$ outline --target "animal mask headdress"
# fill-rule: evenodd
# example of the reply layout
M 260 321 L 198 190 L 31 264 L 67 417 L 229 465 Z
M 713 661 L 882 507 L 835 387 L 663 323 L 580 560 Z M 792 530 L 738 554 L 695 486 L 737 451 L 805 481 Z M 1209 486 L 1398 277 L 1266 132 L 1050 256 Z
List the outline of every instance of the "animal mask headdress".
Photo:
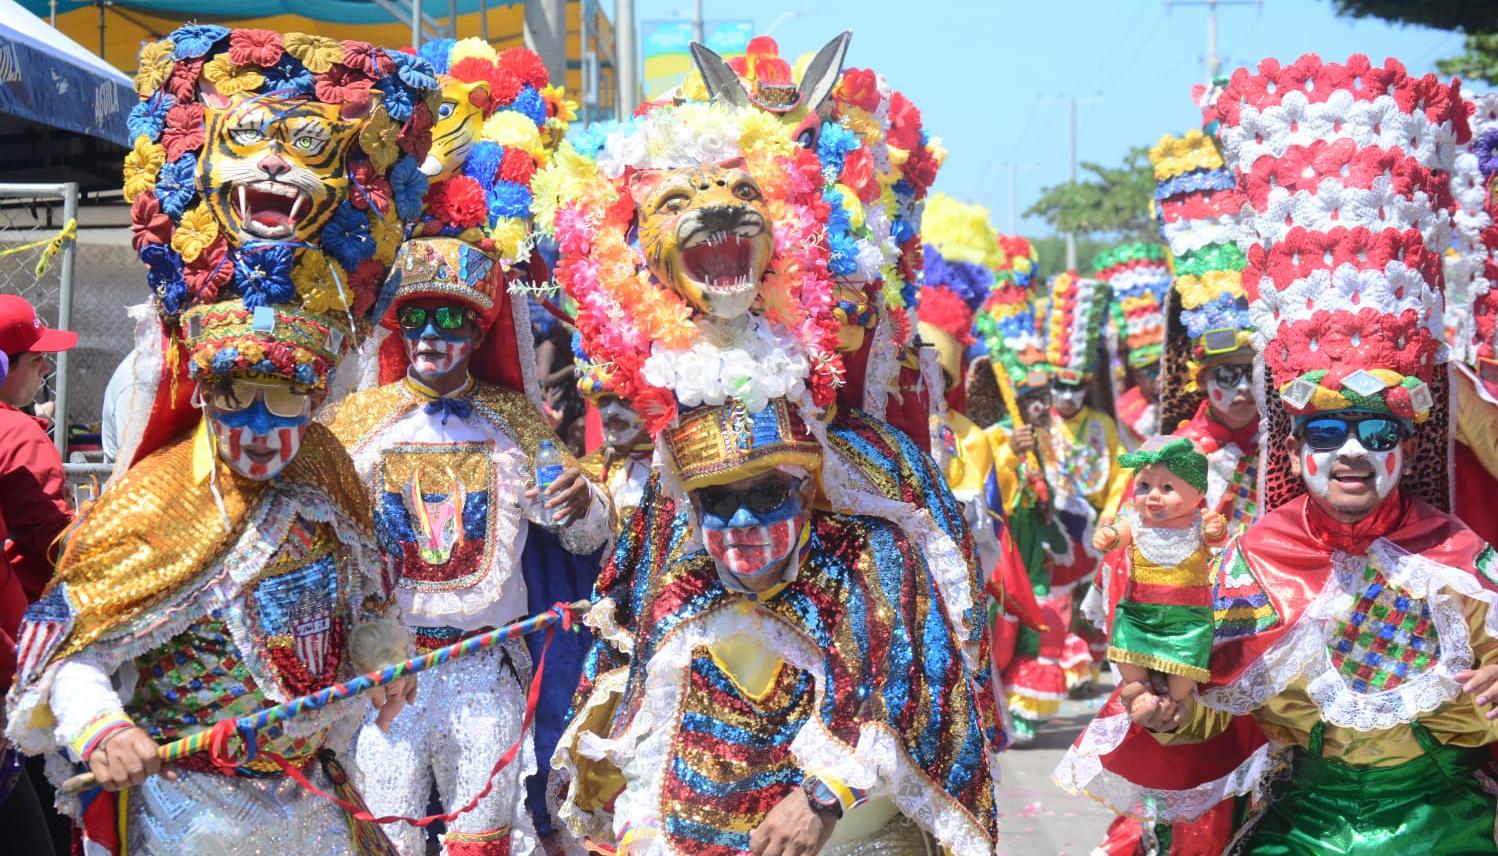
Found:
M 403 218 L 416 216 L 426 183 L 418 168 L 430 144 L 431 116 L 427 99 L 435 95 L 435 79 L 426 61 L 366 44 L 295 33 L 190 25 L 142 48 L 135 88 L 142 98 L 128 119 L 134 141 L 125 163 L 125 197 L 131 203 L 133 245 L 145 263 L 165 352 L 160 366 L 160 386 L 134 456 L 144 456 L 197 417 L 187 402 L 192 380 L 210 381 L 239 376 L 272 377 L 307 387 L 326 389 L 333 367 L 365 324 L 404 233 Z
M 1449 185 L 1457 145 L 1470 137 L 1458 84 L 1443 85 L 1433 76 L 1414 78 L 1394 59 L 1377 68 L 1359 54 L 1338 65 L 1308 54 L 1287 67 L 1267 59 L 1254 71 L 1238 69 L 1210 111 L 1221 127 L 1224 156 L 1244 197 L 1249 240 L 1243 286 L 1251 300 L 1257 343 L 1266 368 L 1267 449 L 1278 449 L 1288 426 L 1283 416 L 1347 409 L 1382 411 L 1415 423 L 1432 423 L 1421 435 L 1421 454 L 1431 457 L 1411 468 L 1415 488 L 1437 503 L 1446 504 L 1445 349 L 1441 308 L 1442 252 L 1449 244 L 1452 201 Z M 1265 495 L 1265 504 L 1271 508 L 1285 497 Z
M 1169 250 L 1174 283 L 1166 299 L 1165 344 L 1160 389 L 1161 426 L 1174 426 L 1194 416 L 1204 398 L 1197 380 L 1203 370 L 1252 348 L 1252 323 L 1241 281 L 1246 259 L 1237 239 L 1243 228 L 1236 219 L 1243 202 L 1231 170 L 1225 167 L 1215 139 L 1194 129 L 1181 137 L 1165 136 L 1150 151 L 1156 183 L 1155 204 L 1161 232 Z

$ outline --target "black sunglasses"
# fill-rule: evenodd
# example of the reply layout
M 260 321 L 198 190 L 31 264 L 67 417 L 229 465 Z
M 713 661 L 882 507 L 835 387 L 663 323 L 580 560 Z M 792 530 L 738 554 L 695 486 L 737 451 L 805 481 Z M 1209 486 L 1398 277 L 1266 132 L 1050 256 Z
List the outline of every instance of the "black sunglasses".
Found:
M 756 514 L 763 514 L 776 510 L 785 504 L 793 491 L 799 489 L 802 479 L 778 480 L 757 485 L 747 490 L 741 490 L 726 486 L 703 489 L 698 496 L 700 506 L 704 513 L 720 519 L 729 519 L 741 508 L 747 508 Z
M 409 305 L 401 307 L 398 313 L 399 324 L 405 331 L 416 331 L 426 328 L 429 319 L 434 322 L 439 329 L 450 331 L 461 329 L 468 318 L 467 310 L 459 307 L 451 306 L 440 306 L 433 308 Z
M 1229 363 L 1216 366 L 1212 369 L 1214 379 L 1218 385 L 1225 387 L 1235 387 L 1244 381 L 1251 378 L 1253 369 L 1252 365 L 1248 363 Z
M 1355 429 L 1361 447 L 1372 452 L 1385 452 L 1393 450 L 1405 437 L 1404 428 L 1398 420 L 1386 417 L 1374 416 L 1357 419 L 1351 419 L 1343 417 L 1320 417 L 1308 420 L 1299 431 L 1300 438 L 1315 451 L 1334 451 L 1341 448 Z

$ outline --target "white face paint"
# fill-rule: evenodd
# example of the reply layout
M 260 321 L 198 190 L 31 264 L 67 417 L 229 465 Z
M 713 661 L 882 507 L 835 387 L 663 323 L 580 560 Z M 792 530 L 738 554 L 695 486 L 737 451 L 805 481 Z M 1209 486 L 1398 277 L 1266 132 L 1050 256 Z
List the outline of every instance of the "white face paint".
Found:
M 1330 451 L 1316 451 L 1303 442 L 1300 446 L 1302 477 L 1308 489 L 1314 494 L 1324 499 L 1330 499 L 1331 473 L 1339 458 L 1343 459 L 1353 466 L 1371 468 L 1374 476 L 1374 490 L 1377 497 L 1381 500 L 1387 497 L 1397 484 L 1403 469 L 1403 444 L 1397 445 L 1391 450 L 1383 452 L 1368 451 L 1362 446 L 1355 432 L 1349 432 L 1347 439 L 1339 449 Z
M 1052 397 L 1054 408 L 1064 416 L 1069 416 L 1078 412 L 1084 404 L 1086 395 L 1086 388 L 1079 386 L 1057 385 L 1052 387 Z
M 626 404 L 618 399 L 610 399 L 600 406 L 599 410 L 606 442 L 609 447 L 617 451 L 626 451 L 640 441 L 644 426 L 638 414 Z
M 267 434 L 257 434 L 249 427 L 230 427 L 216 418 L 212 418 L 212 429 L 216 438 L 219 457 L 234 471 L 247 478 L 255 480 L 267 480 L 277 475 L 295 458 L 310 422 L 298 425 L 272 428 Z
M 413 371 L 419 380 L 430 384 L 439 380 L 466 361 L 473 351 L 473 338 L 464 337 L 451 339 L 431 338 L 424 338 L 413 341 L 407 338 Z

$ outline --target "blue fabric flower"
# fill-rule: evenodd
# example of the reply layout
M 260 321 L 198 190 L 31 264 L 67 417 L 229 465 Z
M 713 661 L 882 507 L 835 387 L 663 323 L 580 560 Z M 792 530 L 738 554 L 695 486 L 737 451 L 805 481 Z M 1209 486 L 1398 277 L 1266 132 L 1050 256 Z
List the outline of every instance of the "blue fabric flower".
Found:
M 293 56 L 286 54 L 273 66 L 260 70 L 266 81 L 264 90 L 268 92 L 278 91 L 302 94 L 310 94 L 314 92 L 315 82 L 313 75 Z
M 477 143 L 470 149 L 464 168 L 464 175 L 475 179 L 488 193 L 494 185 L 504 153 L 503 147 L 492 141 L 485 140 Z
M 193 59 L 203 56 L 209 52 L 216 43 L 230 34 L 229 29 L 216 25 L 202 25 L 194 24 L 181 27 L 168 36 L 174 46 L 173 59 L 177 61 Z
M 591 159 L 596 158 L 606 141 L 610 128 L 615 123 L 593 123 L 575 134 L 571 140 L 573 147 L 579 154 Z
M 841 276 L 848 276 L 857 273 L 857 245 L 852 236 L 846 233 L 829 234 L 829 241 L 830 255 L 828 268 L 831 273 Z
M 235 347 L 230 346 L 224 348 L 216 353 L 211 360 L 211 371 L 214 376 L 222 377 L 231 373 L 240 354 Z
M 268 357 L 257 363 L 254 368 L 258 372 L 262 374 L 271 375 L 278 374 L 275 364 Z
M 138 102 L 131 110 L 127 120 L 127 129 L 129 137 L 132 141 L 139 136 L 144 135 L 153 142 L 158 141 L 163 130 L 167 112 L 177 101 L 163 90 L 159 90 L 149 98 Z
M 419 56 L 429 63 L 434 74 L 447 74 L 450 69 L 449 53 L 456 40 L 449 38 L 431 40 L 422 44 L 419 49 Z
M 294 381 L 299 384 L 310 385 L 316 382 L 316 375 L 312 365 L 304 363 L 298 364 L 294 372 Z
M 155 191 L 162 211 L 175 221 L 179 220 L 186 209 L 196 196 L 195 184 L 196 156 L 192 151 L 184 154 L 176 160 L 166 163 L 159 174 Z
M 434 67 L 426 58 L 398 51 L 389 53 L 396 66 L 396 73 L 400 80 L 413 90 L 436 89 L 438 85 Z
M 818 141 L 817 154 L 822 167 L 823 175 L 830 181 L 836 181 L 842 172 L 846 154 L 860 147 L 861 143 L 853 132 L 836 123 L 825 122 Z
M 529 188 L 523 184 L 500 180 L 495 182 L 489 197 L 489 213 L 492 222 L 495 217 L 524 217 L 528 215 L 532 199 Z
M 245 306 L 250 309 L 281 303 L 292 303 L 296 297 L 295 287 L 291 279 L 291 270 L 293 262 L 293 251 L 291 247 L 275 244 L 245 246 L 234 257 L 234 286 L 241 296 Z
M 390 170 L 389 178 L 398 216 L 403 220 L 414 220 L 420 213 L 424 196 L 428 187 L 428 177 L 420 171 L 419 164 L 413 155 L 407 154 L 402 156 Z
M 528 117 L 539 127 L 543 125 L 547 118 L 546 105 L 539 91 L 532 86 L 526 85 L 522 89 L 508 109 L 518 112 Z
M 1489 128 L 1480 135 L 1472 144 L 1472 148 L 1478 159 L 1479 168 L 1485 178 L 1491 180 L 1498 172 L 1498 128 Z
M 936 247 L 927 243 L 924 249 L 924 279 L 928 286 L 945 285 L 970 308 L 976 311 L 986 299 L 992 287 L 994 278 L 992 271 L 979 264 L 946 260 Z
M 188 296 L 187 286 L 183 277 L 183 264 L 179 254 L 165 244 L 148 244 L 140 250 L 140 258 L 147 266 L 147 282 L 156 295 L 165 314 L 169 317 L 175 317 L 184 309 Z
M 383 93 L 382 103 L 388 115 L 398 123 L 405 123 L 410 117 L 414 109 L 413 97 L 410 89 L 403 84 L 395 74 L 384 78 L 377 82 L 375 87 Z
M 351 271 L 361 262 L 373 256 L 376 248 L 367 216 L 346 199 L 336 210 L 322 233 L 322 248 L 346 270 Z

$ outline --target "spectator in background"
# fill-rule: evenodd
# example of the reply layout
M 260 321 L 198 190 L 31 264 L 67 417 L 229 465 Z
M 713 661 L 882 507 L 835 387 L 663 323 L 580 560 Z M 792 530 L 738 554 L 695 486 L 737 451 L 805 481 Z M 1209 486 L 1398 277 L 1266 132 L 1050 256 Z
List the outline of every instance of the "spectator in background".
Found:
M 0 350 L 8 357 L 9 369 L 0 387 L 0 512 L 10 528 L 3 535 L 5 553 L 29 601 L 35 601 L 51 577 L 55 556 L 54 542 L 70 521 L 61 458 L 42 421 L 20 410 L 33 401 L 52 367 L 52 354 L 72 349 L 79 338 L 75 332 L 47 328 L 30 303 L 17 295 L 0 295 Z
M 558 435 L 575 455 L 581 458 L 585 453 L 585 405 L 577 390 L 570 329 L 534 298 L 530 303 L 530 313 L 538 370 L 538 383 L 543 396 L 543 413 Z
M 136 352 L 133 348 L 117 366 L 107 384 L 102 403 L 100 437 L 104 463 L 115 463 L 132 406 L 132 399 L 138 390 L 143 390 L 142 394 L 148 396 L 152 395 L 149 385 L 142 383 L 135 377 Z

